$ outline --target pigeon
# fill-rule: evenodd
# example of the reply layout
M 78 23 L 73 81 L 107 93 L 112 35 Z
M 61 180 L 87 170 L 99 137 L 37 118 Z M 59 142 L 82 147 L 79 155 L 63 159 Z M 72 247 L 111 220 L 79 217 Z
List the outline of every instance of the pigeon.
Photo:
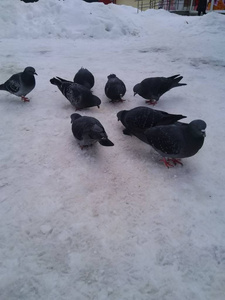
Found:
M 74 80 L 74 82 L 82 85 L 90 89 L 94 86 L 95 80 L 93 75 L 90 71 L 85 68 L 81 68 L 75 75 L 73 82 Z
M 146 130 L 145 133 L 149 145 L 151 145 L 163 158 L 162 160 L 166 167 L 172 167 L 177 164 L 183 165 L 179 159 L 193 156 L 200 150 L 204 142 L 206 125 L 205 121 L 201 120 L 194 120 L 188 124 L 179 122 L 169 125 L 162 125 L 153 127 Z
M 78 141 L 79 144 L 81 148 L 88 147 L 92 145 L 97 142 L 98 142 L 103 146 L 114 146 L 114 144 L 109 140 L 104 128 L 100 122 L 95 118 L 87 116 L 81 116 L 80 114 L 74 113 L 71 115 L 72 131 L 74 136 Z
M 57 86 L 62 93 L 76 109 L 77 110 L 79 110 L 85 108 L 96 106 L 99 108 L 101 101 L 97 96 L 93 95 L 91 91 L 89 89 L 82 85 L 63 79 L 59 77 L 55 77 L 49 80 L 52 84 Z
M 156 77 L 148 78 L 144 79 L 141 83 L 136 84 L 133 89 L 134 93 L 134 97 L 137 94 L 146 99 L 147 99 L 146 103 L 150 104 L 155 105 L 161 96 L 172 88 L 182 86 L 187 84 L 183 83 L 179 83 L 182 79 L 183 77 L 178 74 L 170 77 Z
M 30 102 L 29 98 L 25 97 L 25 96 L 33 90 L 35 86 L 35 79 L 34 75 L 38 75 L 37 74 L 34 68 L 29 66 L 25 68 L 23 72 L 17 73 L 13 75 L 4 83 L 0 85 L 0 90 L 3 90 L 15 95 L 21 97 L 21 100 L 25 102 Z
M 172 124 L 176 122 L 181 119 L 185 118 L 187 117 L 179 114 L 170 114 L 166 112 L 157 110 L 148 107 L 140 106 L 129 110 L 123 110 L 118 112 L 117 115 L 118 121 L 121 121 L 125 128 L 123 131 L 124 134 L 129 135 L 134 135 L 144 142 L 148 143 L 148 142 L 144 133 L 147 129 L 155 126 Z
M 122 101 L 126 101 L 121 98 L 125 95 L 126 91 L 126 87 L 123 81 L 120 79 L 114 74 L 110 74 L 107 78 L 108 78 L 108 80 L 105 86 L 105 93 L 108 98 L 111 99 L 111 102 Z

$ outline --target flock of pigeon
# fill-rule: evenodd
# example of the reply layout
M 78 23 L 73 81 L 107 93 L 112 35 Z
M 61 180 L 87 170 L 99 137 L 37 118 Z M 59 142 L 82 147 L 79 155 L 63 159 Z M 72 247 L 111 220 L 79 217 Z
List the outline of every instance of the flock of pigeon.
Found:
M 129 110 L 122 110 L 117 113 L 118 120 L 122 123 L 125 128 L 122 132 L 126 135 L 135 136 L 142 141 L 150 145 L 162 156 L 162 160 L 166 167 L 173 167 L 177 164 L 183 165 L 180 159 L 195 155 L 200 150 L 204 143 L 206 124 L 203 120 L 194 120 L 188 124 L 177 121 L 187 117 L 182 115 L 170 114 L 166 112 L 157 110 L 148 107 L 140 106 Z M 91 89 L 94 85 L 95 81 L 93 74 L 85 68 L 81 68 L 76 74 L 72 82 L 58 77 L 50 79 L 51 84 L 56 85 L 61 92 L 77 110 L 96 106 L 99 108 L 101 101 L 97 96 L 93 95 Z M 112 146 L 114 145 L 109 139 L 102 124 L 96 118 L 87 116 L 82 116 L 76 112 L 71 115 L 72 131 L 74 136 L 77 140 L 81 148 L 88 147 L 97 142 L 104 146 Z M 183 77 L 179 75 L 175 75 L 170 77 L 157 77 L 147 78 L 133 87 L 134 95 L 138 94 L 146 100 L 146 103 L 155 105 L 161 96 L 172 88 L 187 85 L 180 82 Z M 26 67 L 24 71 L 13 75 L 4 83 L 0 85 L 0 89 L 20 97 L 25 102 L 30 100 L 25 96 L 34 89 L 36 70 L 32 67 Z M 105 86 L 105 94 L 112 102 L 121 101 L 126 92 L 126 87 L 123 81 L 118 78 L 115 74 L 109 74 L 107 82 Z

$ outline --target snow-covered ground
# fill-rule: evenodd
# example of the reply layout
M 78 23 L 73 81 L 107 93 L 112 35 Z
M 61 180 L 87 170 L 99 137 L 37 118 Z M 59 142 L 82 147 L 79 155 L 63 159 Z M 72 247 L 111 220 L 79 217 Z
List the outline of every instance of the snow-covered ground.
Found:
M 0 83 L 31 64 L 37 70 L 36 87 L 29 95 L 31 103 L 23 103 L 19 98 L 0 90 L 0 136 L 1 144 L 0 161 L 1 165 L 0 186 L 1 195 L 0 210 L 0 300 L 84 300 L 88 299 L 97 300 L 223 300 L 225 293 L 225 213 L 224 170 L 225 136 L 224 132 L 225 96 L 224 76 L 225 66 L 225 16 L 214 13 L 201 17 L 178 16 L 161 10 L 151 10 L 137 14 L 134 8 L 114 5 L 90 4 L 77 0 L 42 0 L 31 4 L 10 0 L 0 0 Z M 115 118 L 118 111 L 146 104 L 143 98 L 133 95 L 133 86 L 144 78 L 154 76 L 169 76 L 181 73 L 187 86 L 174 89 L 162 96 L 155 108 L 172 113 L 180 113 L 187 116 L 186 122 L 200 118 L 207 122 L 206 138 L 203 147 L 195 156 L 183 160 L 184 165 L 168 169 L 159 161 L 160 157 L 151 147 L 135 138 L 123 135 L 123 125 Z M 75 110 L 49 80 L 53 75 L 72 79 L 81 66 L 88 68 L 94 74 L 96 81 L 93 91 L 102 101 L 101 109 L 93 108 L 82 110 L 81 114 L 95 117 L 102 122 L 115 147 L 103 147 L 98 144 L 84 151 L 80 149 L 71 132 L 70 116 Z M 109 73 L 114 73 L 126 83 L 127 91 L 123 103 L 111 104 L 104 94 L 104 87 Z

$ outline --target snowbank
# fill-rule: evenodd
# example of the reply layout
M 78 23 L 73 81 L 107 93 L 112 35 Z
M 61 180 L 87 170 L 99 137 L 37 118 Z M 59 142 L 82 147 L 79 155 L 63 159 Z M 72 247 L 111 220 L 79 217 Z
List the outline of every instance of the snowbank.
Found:
M 89 3 L 79 0 L 68 0 L 64 1 L 48 0 L 40 0 L 36 3 L 27 3 L 16 1 L 1 0 L 0 7 L 0 11 L 5 13 L 0 16 L 0 38 L 60 38 L 114 38 L 126 35 L 140 35 L 141 29 L 137 14 L 134 8 L 125 6 L 109 5 L 105 5 L 102 3 Z

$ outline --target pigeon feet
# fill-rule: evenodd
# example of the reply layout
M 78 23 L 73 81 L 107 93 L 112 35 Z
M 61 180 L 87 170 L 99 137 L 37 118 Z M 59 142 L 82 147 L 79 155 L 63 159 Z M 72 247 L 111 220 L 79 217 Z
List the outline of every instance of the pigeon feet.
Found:
M 179 160 L 181 159 L 170 158 L 168 159 L 164 158 L 159 161 L 162 161 L 167 168 L 173 167 L 178 164 L 182 165 L 183 167 L 183 163 Z
M 183 164 L 180 159 L 179 159 L 171 158 L 173 159 L 168 159 L 168 161 L 170 161 L 175 165 L 179 164 L 183 166 Z
M 167 160 L 164 158 L 159 161 L 162 161 L 167 168 L 174 167 L 174 165 L 170 164 L 169 160 Z
M 30 102 L 29 98 L 28 98 L 24 96 L 23 97 L 22 95 L 21 100 L 25 102 Z
M 156 100 L 146 100 L 146 102 L 147 104 L 155 106 L 157 102 Z
M 91 146 L 93 145 L 83 145 L 79 147 L 82 149 L 80 150 L 84 150 L 86 147 L 86 149 L 90 147 Z
M 117 100 L 112 100 L 108 102 L 114 103 L 117 102 L 123 102 L 127 100 L 121 99 L 115 99 Z

